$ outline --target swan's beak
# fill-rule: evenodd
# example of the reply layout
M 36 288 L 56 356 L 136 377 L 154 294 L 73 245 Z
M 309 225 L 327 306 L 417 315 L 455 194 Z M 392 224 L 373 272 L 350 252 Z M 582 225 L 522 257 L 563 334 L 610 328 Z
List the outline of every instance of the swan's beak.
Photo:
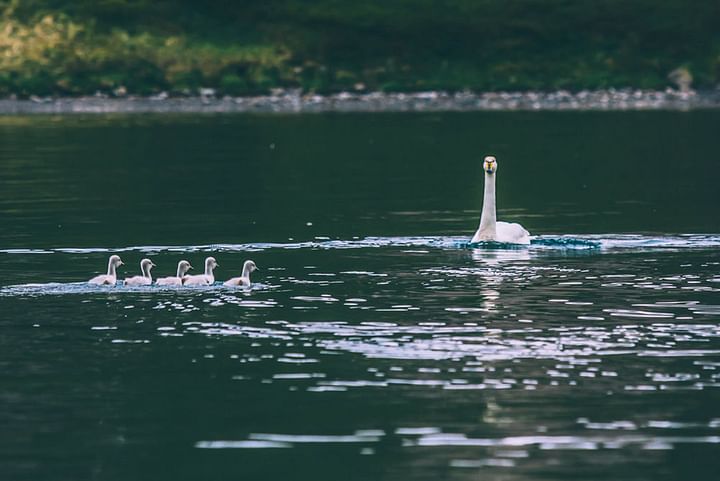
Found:
M 193 270 L 194 269 L 193 266 L 190 265 L 189 268 L 189 270 Z
M 150 266 L 151 265 L 153 267 L 155 267 L 157 265 L 151 262 Z

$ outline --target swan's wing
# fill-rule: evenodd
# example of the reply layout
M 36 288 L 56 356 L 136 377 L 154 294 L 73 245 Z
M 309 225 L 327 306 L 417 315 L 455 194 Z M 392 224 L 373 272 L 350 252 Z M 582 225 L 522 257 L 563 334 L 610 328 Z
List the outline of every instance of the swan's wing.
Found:
M 147 285 L 151 284 L 151 280 L 143 276 L 134 276 L 126 279 L 125 278 L 124 285 L 130 286 L 134 286 Z
M 530 235 L 528 231 L 519 224 L 515 223 L 497 222 L 496 232 L 497 234 L 497 241 L 502 242 L 520 244 L 530 244 Z
M 176 277 L 163 277 L 165 278 L 161 278 L 157 279 L 156 284 L 160 286 L 177 285 L 182 285 L 182 282 L 180 278 Z
M 224 285 L 227 286 L 232 287 L 241 285 L 242 283 L 241 277 L 236 277 L 228 280 L 224 282 Z
M 207 285 L 210 283 L 208 278 L 204 275 L 196 275 L 192 276 L 186 276 L 183 280 L 183 285 Z
M 111 279 L 109 278 L 111 277 L 106 274 L 102 275 L 99 275 L 89 280 L 88 283 L 94 285 L 100 285 L 111 284 Z

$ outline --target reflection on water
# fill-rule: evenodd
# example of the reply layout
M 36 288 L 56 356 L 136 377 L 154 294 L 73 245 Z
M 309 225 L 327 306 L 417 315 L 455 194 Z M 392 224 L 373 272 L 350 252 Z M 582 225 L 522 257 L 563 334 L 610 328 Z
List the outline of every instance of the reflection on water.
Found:
M 720 470 L 717 454 L 720 441 L 720 234 L 677 234 L 718 231 L 714 114 L 656 114 L 652 116 L 438 116 L 197 118 L 59 120 L 0 127 L 0 152 L 9 167 L 0 181 L 0 371 L 4 376 L 0 393 L 0 471 L 9 479 L 99 479 L 526 480 L 535 479 L 714 480 Z M 140 258 L 152 256 L 157 276 L 174 274 L 179 258 L 200 265 L 209 252 L 218 259 L 217 280 L 238 275 L 246 258 L 261 266 L 251 288 L 97 287 L 82 282 L 106 267 L 108 255 L 119 252 L 129 267 L 118 276 L 132 275 Z M 477 132 L 483 132 L 503 157 L 499 216 L 524 223 L 536 234 L 530 247 L 467 244 L 480 212 L 475 166 Z M 609 137 L 616 139 L 612 154 L 627 171 L 605 169 Z M 667 174 L 679 157 L 689 165 L 682 177 Z M 101 181 L 108 174 L 118 179 L 111 198 Z M 206 177 L 220 180 L 202 189 L 193 183 Z
M 304 242 L 276 243 L 220 244 L 181 246 L 168 246 L 94 247 L 74 248 L 70 247 L 46 248 L 39 249 L 27 248 L 0 249 L 0 253 L 15 254 L 37 254 L 66 253 L 70 254 L 113 253 L 140 251 L 150 255 L 163 252 L 182 253 L 221 252 L 260 252 L 270 249 L 358 249 L 378 247 L 428 247 L 473 250 L 479 257 L 502 259 L 516 259 L 529 253 L 538 254 L 549 251 L 556 254 L 561 252 L 572 254 L 585 251 L 627 249 L 634 251 L 661 249 L 692 249 L 720 247 L 720 235 L 700 235 L 696 234 L 655 236 L 645 235 L 626 235 L 574 235 L 556 236 L 548 235 L 532 237 L 530 246 L 490 242 L 470 243 L 466 236 L 444 237 L 435 236 L 413 237 L 367 237 L 362 239 L 344 240 L 331 240 L 326 237 Z M 405 251 L 423 254 L 429 252 L 424 250 Z
M 209 426 L 181 428 L 181 439 L 199 453 L 188 458 L 200 460 L 216 451 L 277 452 L 281 461 L 283 452 L 318 452 L 342 448 L 360 459 L 389 456 L 412 473 L 418 458 L 452 471 L 451 477 L 473 477 L 478 469 L 503 472 L 511 468 L 522 477 L 551 466 L 569 470 L 588 465 L 591 451 L 607 461 L 621 453 L 624 465 L 635 466 L 635 451 L 701 453 L 720 444 L 720 415 L 715 402 L 720 384 L 720 334 L 717 274 L 720 258 L 708 245 L 718 238 L 704 235 L 705 243 L 684 245 L 677 239 L 593 237 L 601 248 L 562 247 L 554 243 L 524 249 L 466 248 L 453 239 L 374 239 L 318 245 L 253 245 L 253 254 L 269 267 L 251 289 L 229 289 L 219 284 L 199 288 L 101 287 L 78 283 L 32 283 L 2 287 L 0 293 L 10 317 L 24 325 L 20 311 L 32 303 L 34 333 L 72 328 L 99 345 L 144 367 L 136 348 L 175 352 L 173 363 L 190 364 L 194 373 L 208 372 L 220 385 L 208 387 L 215 396 L 228 396 L 257 417 L 251 421 L 237 411 L 231 423 L 203 415 Z M 70 265 L 80 255 L 92 266 L 102 265 L 106 249 L 48 249 L 37 266 Z M 140 257 L 152 249 L 159 265 L 173 266 L 175 258 L 211 249 L 151 248 L 116 250 Z M 263 406 L 268 396 L 299 401 L 298 414 L 313 422 L 272 421 L 271 410 L 288 411 L 282 404 Z M 81 304 L 75 321 L 56 321 L 51 313 L 65 297 Z M 241 265 L 248 251 L 223 245 L 215 252 L 223 266 Z M 386 418 L 386 394 L 409 405 L 407 414 Z M 359 416 L 333 415 L 327 421 L 324 397 Z M 28 258 L 27 250 L 4 252 L 8 260 Z M 482 416 L 468 416 L 473 405 Z

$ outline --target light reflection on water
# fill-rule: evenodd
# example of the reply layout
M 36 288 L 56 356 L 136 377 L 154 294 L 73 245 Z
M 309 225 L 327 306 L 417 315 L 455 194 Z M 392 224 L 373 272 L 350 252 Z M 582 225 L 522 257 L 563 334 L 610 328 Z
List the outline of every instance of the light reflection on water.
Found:
M 67 296 L 123 313 L 84 325 L 98 342 L 115 346 L 184 345 L 198 338 L 205 347 L 188 352 L 191 362 L 217 371 L 243 393 L 272 387 L 277 396 L 299 392 L 309 396 L 369 396 L 386 391 L 413 398 L 446 399 L 449 395 L 462 404 L 464 396 L 478 396 L 484 411 L 480 424 L 463 421 L 417 426 L 428 419 L 421 415 L 390 430 L 364 416 L 364 425 L 340 422 L 330 432 L 303 426 L 299 432 L 257 431 L 234 437 L 209 438 L 194 430 L 192 443 L 198 450 L 285 450 L 329 446 L 356 446 L 356 455 L 373 457 L 394 446 L 412 457 L 417 450 L 435 450 L 434 461 L 463 474 L 479 469 L 531 469 L 539 463 L 555 463 L 549 453 L 566 451 L 657 452 L 720 444 L 719 411 L 703 409 L 694 414 L 630 410 L 630 418 L 599 412 L 576 403 L 561 402 L 568 412 L 560 423 L 553 408 L 549 417 L 513 405 L 512 393 L 520 393 L 532 407 L 590 392 L 611 405 L 635 404 L 638 395 L 653 405 L 664 395 L 712 392 L 715 399 L 720 385 L 720 304 L 717 300 L 717 254 L 707 247 L 719 240 L 706 235 L 700 244 L 683 245 L 683 238 L 595 237 L 599 250 L 581 242 L 537 244 L 528 249 L 466 248 L 453 239 L 431 238 L 350 241 L 351 250 L 339 240 L 307 245 L 217 246 L 211 251 L 239 265 L 249 250 L 267 258 L 261 280 L 250 289 L 228 289 L 219 284 L 203 288 L 93 287 L 80 282 L 36 283 L 2 287 L 0 295 L 7 299 L 50 299 Z M 54 256 L 90 256 L 98 265 L 108 249 L 45 249 Z M 178 255 L 178 248 L 111 249 L 131 255 L 151 252 L 167 256 Z M 28 255 L 24 249 L 4 253 L 10 257 Z M 183 256 L 209 249 L 191 247 Z M 51 329 L 51 320 L 34 328 Z
M 530 246 L 485 242 L 473 244 L 464 236 L 367 237 L 348 240 L 332 240 L 326 237 L 316 237 L 313 241 L 278 243 L 215 244 L 184 246 L 153 245 L 107 248 L 109 247 L 90 247 L 22 248 L 0 249 L 0 253 L 17 254 L 35 254 L 66 253 L 70 254 L 117 253 L 138 251 L 150 254 L 165 252 L 184 253 L 211 252 L 260 252 L 271 249 L 354 249 L 388 247 L 429 247 L 473 250 L 502 258 L 515 258 L 515 252 L 536 254 L 545 251 L 573 253 L 598 249 L 627 249 L 635 251 L 659 249 L 692 249 L 720 247 L 720 235 L 696 234 L 661 236 L 622 234 L 620 235 L 570 235 L 562 236 L 546 235 L 532 236 Z M 411 253 L 425 253 L 429 251 L 405 251 Z
M 407 480 L 716 480 L 718 471 L 720 340 L 720 234 L 667 234 L 718 232 L 718 112 L 672 113 L 519 113 L 410 115 L 39 117 L 1 125 L 0 228 L 0 469 L 3 479 L 100 479 Z M 198 267 L 210 252 L 219 260 L 218 280 L 238 276 L 246 258 L 259 264 L 253 289 L 203 288 L 91 288 L 82 281 L 103 270 L 110 253 L 119 253 L 127 264 L 119 277 L 136 273 L 138 260 L 151 256 L 158 276 L 172 274 L 183 257 Z M 468 245 L 482 202 L 480 159 L 486 150 L 496 152 L 502 164 L 498 187 L 498 217 L 521 223 L 535 235 L 532 246 Z

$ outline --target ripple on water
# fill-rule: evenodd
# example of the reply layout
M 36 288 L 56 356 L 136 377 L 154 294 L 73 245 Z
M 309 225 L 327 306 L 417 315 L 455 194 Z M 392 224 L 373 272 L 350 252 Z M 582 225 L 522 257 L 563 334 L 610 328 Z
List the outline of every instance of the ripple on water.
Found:
M 59 283 L 55 282 L 47 283 L 31 283 L 7 286 L 0 288 L 0 296 L 23 296 L 34 297 L 46 295 L 70 295 L 104 293 L 122 294 L 145 293 L 161 294 L 166 293 L 183 293 L 187 294 L 207 292 L 248 292 L 274 289 L 278 286 L 261 283 L 253 283 L 252 286 L 228 287 L 219 282 L 209 286 L 159 286 L 154 284 L 147 286 L 124 286 L 121 280 L 114 285 L 93 285 L 86 282 L 79 282 Z
M 461 237 L 373 238 L 345 241 L 317 239 L 307 243 L 220 245 L 177 247 L 152 246 L 152 252 L 242 252 L 275 250 L 388 249 L 381 253 L 383 265 L 362 265 L 359 252 L 344 253 L 353 262 L 334 269 L 319 252 L 313 260 L 306 250 L 296 268 L 269 268 L 262 283 L 252 290 L 228 289 L 218 285 L 194 289 L 98 287 L 80 283 L 29 284 L 0 288 L 2 296 L 88 295 L 86 300 L 114 299 L 102 304 L 125 310 L 115 319 L 97 321 L 85 331 L 123 351 L 137 344 L 186 342 L 200 337 L 204 350 L 193 357 L 193 363 L 212 363 L 237 389 L 250 392 L 256 387 L 293 391 L 312 400 L 357 398 L 359 391 L 428 396 L 440 395 L 445 399 L 508 399 L 531 395 L 563 397 L 590 391 L 633 400 L 653 400 L 660 396 L 720 389 L 720 326 L 716 323 L 720 308 L 710 295 L 718 289 L 714 264 L 701 268 L 679 261 L 669 269 L 657 269 L 661 255 L 646 256 L 628 267 L 614 253 L 677 250 L 720 245 L 720 238 L 709 236 L 582 236 L 574 238 L 540 236 L 528 247 L 508 249 L 501 245 L 470 246 Z M 457 469 L 517 466 L 540 451 L 557 450 L 672 449 L 681 444 L 719 444 L 720 420 L 664 419 L 662 415 L 627 418 L 596 418 L 580 405 L 566 426 L 546 432 L 489 430 L 490 435 L 463 428 L 462 423 L 444 427 L 422 424 L 358 431 L 274 433 L 272 429 L 238 437 L 198 437 L 197 449 L 291 449 L 295 447 L 345 445 L 371 456 L 387 441 L 408 450 L 446 450 L 448 465 Z M 125 323 L 126 318 L 150 313 L 152 322 Z M 385 266 L 385 254 L 398 260 L 398 266 Z M 46 248 L 44 254 L 70 253 Z M 231 364 L 227 371 L 218 368 L 223 361 Z M 350 360 L 339 370 L 338 360 Z M 222 351 L 232 345 L 232 355 Z
M 519 448 L 535 447 L 545 450 L 578 450 L 621 449 L 632 446 L 645 450 L 670 449 L 679 444 L 720 444 L 720 436 L 709 435 L 701 436 L 677 436 L 637 434 L 585 435 L 542 435 L 483 438 L 471 437 L 463 433 L 442 432 L 439 428 L 398 428 L 393 435 L 401 438 L 401 446 L 405 449 L 412 449 L 417 447 L 432 448 L 466 447 L 477 448 L 511 448 L 497 452 L 498 457 L 519 459 L 528 457 L 528 451 Z M 359 430 L 350 435 L 257 433 L 250 434 L 247 439 L 233 440 L 199 441 L 194 446 L 200 449 L 231 449 L 286 448 L 309 444 L 370 444 L 379 443 L 383 438 L 388 436 L 385 431 L 378 429 Z M 616 430 L 635 430 L 629 425 L 619 423 L 614 427 L 601 427 Z M 451 462 L 452 467 L 472 467 L 464 463 Z
M 275 249 L 350 249 L 396 247 L 430 247 L 448 249 L 471 249 L 544 251 L 613 250 L 617 249 L 643 251 L 662 249 L 691 249 L 720 247 L 720 235 L 703 235 L 697 234 L 656 236 L 640 235 L 544 235 L 532 237 L 530 246 L 492 242 L 470 243 L 467 237 L 461 236 L 374 237 L 348 240 L 329 240 L 319 239 L 303 242 L 277 243 L 217 244 L 175 246 L 163 245 L 149 246 L 69 248 L 65 247 L 59 248 L 29 249 L 22 248 L 0 249 L 0 253 L 19 255 L 32 254 L 65 253 L 76 254 L 138 252 L 154 254 L 165 252 L 184 253 L 213 252 L 259 252 Z

